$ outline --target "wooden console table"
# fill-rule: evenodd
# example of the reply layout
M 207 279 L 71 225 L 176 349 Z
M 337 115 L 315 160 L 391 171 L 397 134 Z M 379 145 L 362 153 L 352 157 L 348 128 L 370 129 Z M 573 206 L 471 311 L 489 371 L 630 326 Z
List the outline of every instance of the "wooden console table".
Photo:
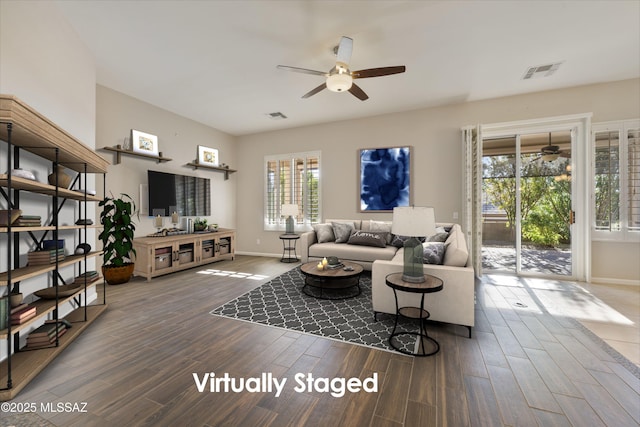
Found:
M 216 232 L 185 234 L 161 237 L 144 237 L 134 239 L 134 247 L 136 251 L 136 256 L 134 274 L 144 277 L 149 281 L 154 277 L 179 271 L 201 265 L 222 260 L 233 260 L 235 249 L 235 229 L 220 229 Z

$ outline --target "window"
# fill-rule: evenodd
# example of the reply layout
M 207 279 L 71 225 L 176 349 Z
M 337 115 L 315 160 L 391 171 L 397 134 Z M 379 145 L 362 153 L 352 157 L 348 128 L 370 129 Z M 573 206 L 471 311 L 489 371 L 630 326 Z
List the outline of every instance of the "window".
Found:
M 264 219 L 265 230 L 285 230 L 285 218 L 281 217 L 280 211 L 283 204 L 297 204 L 299 213 L 294 217 L 297 228 L 301 225 L 306 227 L 318 223 L 321 216 L 320 205 L 320 151 L 315 152 L 295 153 L 265 157 L 265 186 Z
M 640 121 L 629 121 L 593 124 L 594 184 L 593 182 L 594 237 L 607 238 L 640 239 Z

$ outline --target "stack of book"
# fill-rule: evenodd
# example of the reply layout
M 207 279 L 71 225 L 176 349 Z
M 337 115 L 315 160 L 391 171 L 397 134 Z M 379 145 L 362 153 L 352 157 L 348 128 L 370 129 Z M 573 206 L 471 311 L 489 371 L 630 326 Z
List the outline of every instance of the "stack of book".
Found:
M 55 321 L 48 321 L 30 333 L 27 338 L 27 345 L 26 347 L 30 349 L 46 347 L 53 345 L 58 337 L 62 336 L 66 331 L 67 327 L 61 322 L 56 323 Z
M 74 284 L 79 285 L 83 285 L 85 282 L 85 276 L 86 278 L 86 283 L 88 284 L 93 282 L 99 279 L 99 275 L 97 271 L 87 271 L 87 272 L 80 275 L 76 277 L 73 283 Z
M 36 307 L 27 305 L 23 303 L 11 309 L 11 325 L 19 325 L 36 316 Z
M 55 263 L 57 255 L 58 261 L 61 261 L 65 259 L 65 255 L 64 248 L 59 249 L 33 251 L 28 253 L 28 265 L 44 265 L 48 264 Z
M 18 219 L 11 225 L 15 226 L 21 226 L 26 227 L 33 226 L 37 227 L 41 226 L 41 218 L 40 216 L 30 215 L 22 215 L 18 217 Z

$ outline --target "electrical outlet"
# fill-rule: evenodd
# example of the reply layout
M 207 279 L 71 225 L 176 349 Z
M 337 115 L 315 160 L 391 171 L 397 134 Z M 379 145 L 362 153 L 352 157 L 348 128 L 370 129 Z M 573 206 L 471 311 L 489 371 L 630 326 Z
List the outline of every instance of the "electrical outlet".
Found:
M 453 212 L 453 219 L 458 219 L 458 212 Z
M 259 238 L 257 239 L 256 240 L 256 244 L 259 245 L 261 244 L 259 243 L 261 243 Z

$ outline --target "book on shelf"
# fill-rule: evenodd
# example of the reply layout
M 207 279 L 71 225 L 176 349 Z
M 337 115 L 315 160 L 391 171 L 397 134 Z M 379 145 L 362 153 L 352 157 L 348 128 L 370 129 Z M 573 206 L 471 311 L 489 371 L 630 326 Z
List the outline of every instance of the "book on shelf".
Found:
M 47 337 L 35 338 L 30 339 L 30 335 L 27 339 L 27 343 L 26 347 L 30 349 L 48 347 L 55 344 L 56 338 L 59 338 L 66 333 L 66 328 L 62 328 L 56 333 L 51 336 Z
M 45 337 L 50 338 L 51 336 L 55 336 L 56 332 L 62 329 L 66 329 L 66 326 L 62 323 L 58 322 L 57 325 L 54 321 L 53 323 L 45 323 L 32 331 L 27 338 L 40 338 Z
M 48 264 L 55 263 L 56 260 L 61 261 L 65 259 L 65 252 L 63 247 L 58 249 L 33 251 L 28 253 L 27 257 L 29 265 L 44 265 Z
M 41 218 L 40 216 L 28 215 L 20 215 L 12 225 L 17 226 L 41 226 Z
M 12 325 L 19 325 L 36 316 L 36 306 L 28 306 L 21 310 L 11 314 L 11 321 Z
M 27 306 L 28 308 L 28 304 L 24 303 L 21 303 L 20 305 L 11 308 L 11 314 L 13 314 L 26 308 Z
M 82 285 L 86 282 L 87 284 L 92 283 L 99 279 L 100 277 L 97 271 L 88 271 L 86 272 L 81 274 L 75 277 L 73 284 L 76 285 Z

